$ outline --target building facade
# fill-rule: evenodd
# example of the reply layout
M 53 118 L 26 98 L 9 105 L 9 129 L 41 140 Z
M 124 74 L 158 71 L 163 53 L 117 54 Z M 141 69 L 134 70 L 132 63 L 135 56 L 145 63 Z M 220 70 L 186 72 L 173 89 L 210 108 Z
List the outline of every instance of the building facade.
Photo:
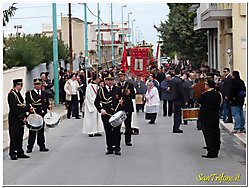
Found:
M 242 79 L 246 80 L 246 64 L 247 66 L 246 53 L 246 3 L 202 3 L 195 6 L 197 15 L 195 19 L 195 30 L 202 29 L 207 30 L 208 38 L 208 63 L 210 67 L 215 68 L 221 71 L 226 67 L 230 68 L 232 70 L 238 70 L 241 74 Z
M 88 57 L 90 66 L 96 66 L 100 65 L 103 67 L 112 67 L 112 44 L 111 25 L 107 23 L 100 23 L 100 49 L 101 53 L 100 64 L 98 61 L 98 56 L 97 58 L 98 50 L 98 25 L 88 21 Z M 76 17 L 72 17 L 71 26 L 72 24 L 72 47 L 74 60 L 75 59 L 81 62 L 81 64 L 85 56 L 85 42 L 84 38 L 85 34 L 84 29 L 84 21 Z M 114 61 L 116 65 L 121 63 L 122 53 L 123 53 L 122 48 L 122 23 L 113 23 L 114 53 Z M 69 46 L 69 22 L 68 17 L 61 17 L 61 26 L 58 30 L 58 34 L 65 43 Z M 52 36 L 53 32 L 52 31 L 52 26 L 49 27 L 47 24 L 43 24 L 43 29 L 42 33 L 48 36 Z M 124 31 L 124 40 L 126 43 L 128 34 L 132 31 L 128 27 L 127 21 L 123 25 Z

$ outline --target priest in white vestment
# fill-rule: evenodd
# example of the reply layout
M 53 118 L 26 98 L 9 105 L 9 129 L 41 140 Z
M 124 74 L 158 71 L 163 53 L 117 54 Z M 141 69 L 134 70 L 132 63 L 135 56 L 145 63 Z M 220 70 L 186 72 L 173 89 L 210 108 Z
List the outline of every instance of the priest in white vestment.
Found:
M 97 75 L 93 75 L 93 77 L 92 82 L 87 85 L 85 99 L 85 112 L 83 124 L 83 133 L 87 134 L 90 136 L 88 137 L 98 136 L 102 136 L 102 134 L 100 133 L 104 132 L 103 124 L 101 118 L 101 114 L 99 113 L 98 112 L 94 104 L 95 99 L 97 94 L 98 87 L 97 82 Z

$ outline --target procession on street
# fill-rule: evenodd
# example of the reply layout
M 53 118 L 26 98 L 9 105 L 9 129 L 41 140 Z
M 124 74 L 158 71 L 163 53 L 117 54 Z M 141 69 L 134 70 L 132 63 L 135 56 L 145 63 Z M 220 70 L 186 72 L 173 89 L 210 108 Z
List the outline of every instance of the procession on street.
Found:
M 247 184 L 246 168 L 247 132 L 247 111 L 246 26 L 246 3 L 184 3 L 146 4 L 132 3 L 121 5 L 117 3 L 57 3 L 30 6 L 25 7 L 22 3 L 13 3 L 5 2 L 3 13 L 3 70 L 3 124 L 4 146 L 3 151 L 4 185 L 40 185 L 44 186 L 53 185 L 147 185 L 151 186 L 166 185 L 197 185 L 234 186 Z M 49 24 L 37 20 L 50 17 Z M 30 31 L 38 28 L 37 24 L 42 25 L 42 31 Z M 129 7 L 127 21 L 123 16 Z M 84 19 L 81 18 L 82 7 L 84 7 Z M 34 15 L 26 17 L 18 17 L 29 13 Z M 38 10 L 45 16 L 36 16 Z M 23 19 L 29 19 L 27 26 Z M 57 8 L 62 15 L 57 16 Z M 134 27 L 134 22 L 141 25 Z M 12 33 L 10 27 L 15 29 Z M 51 15 L 45 15 L 49 11 Z

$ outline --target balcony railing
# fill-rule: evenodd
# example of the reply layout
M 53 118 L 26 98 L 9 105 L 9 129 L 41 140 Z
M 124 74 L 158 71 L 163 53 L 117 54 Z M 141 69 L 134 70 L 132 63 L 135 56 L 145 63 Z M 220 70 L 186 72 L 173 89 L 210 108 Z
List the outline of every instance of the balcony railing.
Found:
M 218 3 L 209 3 L 209 8 L 212 9 L 218 9 Z
M 101 40 L 101 44 L 104 45 L 112 44 L 112 41 L 110 40 Z M 114 44 L 122 44 L 122 42 L 118 40 L 114 40 Z
M 209 3 L 209 9 L 214 9 L 212 10 L 219 9 L 232 9 L 232 4 L 230 3 Z

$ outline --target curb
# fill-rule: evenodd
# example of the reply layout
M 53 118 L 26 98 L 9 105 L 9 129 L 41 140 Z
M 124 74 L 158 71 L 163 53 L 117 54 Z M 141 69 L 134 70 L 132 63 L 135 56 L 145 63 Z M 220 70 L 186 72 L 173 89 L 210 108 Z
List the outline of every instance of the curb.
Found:
M 239 144 L 245 148 L 246 148 L 246 133 L 242 133 L 236 134 L 232 132 L 234 124 L 232 123 L 224 123 L 221 119 L 220 121 L 220 125 L 222 128 L 223 129 L 235 138 L 236 142 L 237 140 Z

